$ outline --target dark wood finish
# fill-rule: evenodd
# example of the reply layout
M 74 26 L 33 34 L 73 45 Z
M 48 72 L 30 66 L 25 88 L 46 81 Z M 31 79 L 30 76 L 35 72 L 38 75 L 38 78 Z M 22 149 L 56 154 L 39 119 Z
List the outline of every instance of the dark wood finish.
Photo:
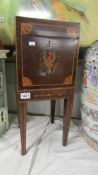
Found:
M 19 119 L 21 134 L 21 140 L 22 154 L 26 154 L 26 121 L 25 116 L 26 114 L 25 105 L 28 101 L 35 100 L 51 100 L 51 123 L 54 123 L 55 105 L 55 100 L 60 98 L 64 98 L 64 117 L 63 140 L 63 145 L 66 145 L 67 141 L 69 127 L 70 119 L 72 108 L 73 99 L 75 84 L 76 69 L 77 63 L 79 43 L 79 23 L 72 23 L 57 21 L 36 19 L 30 18 L 20 17 L 16 17 L 16 45 L 17 57 L 16 61 L 17 79 L 17 95 L 18 107 Z
M 55 108 L 56 100 L 51 100 L 51 123 L 54 123 L 55 110 Z
M 24 102 L 19 102 L 18 107 L 18 117 L 20 129 L 21 141 L 21 146 L 22 150 L 21 151 L 22 155 L 25 155 L 26 153 L 26 103 Z
M 74 95 L 74 91 L 71 91 L 71 94 L 69 95 L 68 96 L 65 100 L 64 98 L 64 111 L 63 126 L 63 145 L 65 146 L 67 143 L 68 133 L 70 124 L 70 120 L 72 111 L 73 99 Z

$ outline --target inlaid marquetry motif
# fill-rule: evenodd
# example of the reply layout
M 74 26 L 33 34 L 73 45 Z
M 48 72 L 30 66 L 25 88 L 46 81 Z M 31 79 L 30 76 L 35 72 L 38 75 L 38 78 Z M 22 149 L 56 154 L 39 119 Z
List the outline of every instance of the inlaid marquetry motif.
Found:
M 66 30 L 67 28 L 67 33 L 69 37 L 74 38 L 76 37 L 76 32 L 75 28 L 71 27 L 67 27 Z
M 50 42 L 49 41 L 49 46 L 45 48 L 46 49 L 42 51 L 41 57 L 40 62 L 41 60 L 41 67 L 44 72 L 49 75 L 53 73 L 51 72 L 53 72 L 56 61 L 56 53 L 54 49 L 50 46 Z
M 26 35 L 32 32 L 33 24 L 31 23 L 22 23 L 21 26 L 21 31 L 22 35 Z
M 31 82 L 30 78 L 27 77 L 23 77 L 22 82 L 22 84 L 25 88 L 27 86 L 31 86 L 32 84 L 32 80 Z
M 70 75 L 66 77 L 64 81 L 64 84 L 72 84 L 72 75 Z

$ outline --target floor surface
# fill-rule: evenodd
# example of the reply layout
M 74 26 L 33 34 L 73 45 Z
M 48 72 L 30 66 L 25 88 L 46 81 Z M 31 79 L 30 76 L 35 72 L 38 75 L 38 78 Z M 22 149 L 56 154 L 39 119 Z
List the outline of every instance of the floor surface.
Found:
M 57 118 L 56 119 L 54 124 L 51 124 L 50 121 L 49 117 L 43 117 L 35 116 L 37 117 L 32 116 L 28 116 L 27 127 L 27 153 L 25 156 L 21 156 L 20 143 L 20 134 L 18 125 L 17 120 L 18 119 L 13 116 L 12 117 L 12 121 L 9 129 L 5 134 L 0 137 L 0 175 L 98 175 L 98 152 L 95 151 L 87 144 L 82 136 L 80 129 L 80 126 L 77 126 L 72 120 L 71 122 L 68 141 L 68 145 L 64 147 L 63 145 L 62 147 L 62 133 L 63 123 L 61 119 Z

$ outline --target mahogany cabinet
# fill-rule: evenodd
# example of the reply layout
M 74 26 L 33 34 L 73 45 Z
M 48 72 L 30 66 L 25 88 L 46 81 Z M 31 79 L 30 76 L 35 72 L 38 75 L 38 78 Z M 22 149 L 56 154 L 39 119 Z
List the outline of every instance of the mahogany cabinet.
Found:
M 77 62 L 79 46 L 79 37 L 80 27 L 79 23 L 64 22 L 51 20 L 36 19 L 32 18 L 20 17 L 16 17 L 16 46 L 17 56 L 16 60 L 17 86 L 17 93 L 18 113 L 20 129 L 21 139 L 21 144 L 22 154 L 26 154 L 26 105 L 28 101 L 35 100 L 51 100 L 51 122 L 54 123 L 55 104 L 55 100 L 59 98 L 64 98 L 64 105 L 63 138 L 63 145 L 66 145 L 67 141 L 69 127 L 73 101 L 75 85 L 75 81 Z

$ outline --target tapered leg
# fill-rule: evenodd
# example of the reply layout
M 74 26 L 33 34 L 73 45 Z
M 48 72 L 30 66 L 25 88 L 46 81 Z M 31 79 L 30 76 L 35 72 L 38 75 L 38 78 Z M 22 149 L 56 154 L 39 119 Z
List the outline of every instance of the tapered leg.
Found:
M 22 155 L 25 155 L 26 153 L 26 103 L 22 102 L 19 102 L 18 105 L 18 113 L 19 117 L 18 115 L 20 128 L 21 144 L 21 149 Z
M 20 129 L 20 115 L 19 110 L 20 112 L 19 107 L 19 103 L 17 99 L 17 105 L 18 117 L 18 125 Z
M 51 100 L 51 123 L 55 123 L 54 122 L 55 108 L 56 100 Z
M 72 96 L 67 98 L 68 99 L 64 99 L 64 113 L 63 126 L 63 145 L 65 146 L 67 144 L 68 132 L 69 132 L 70 120 L 72 113 L 73 98 L 73 93 Z
M 18 125 L 20 129 L 20 121 L 19 108 L 19 102 L 18 97 L 18 93 L 16 93 L 16 98 L 17 96 L 16 101 L 18 114 Z

